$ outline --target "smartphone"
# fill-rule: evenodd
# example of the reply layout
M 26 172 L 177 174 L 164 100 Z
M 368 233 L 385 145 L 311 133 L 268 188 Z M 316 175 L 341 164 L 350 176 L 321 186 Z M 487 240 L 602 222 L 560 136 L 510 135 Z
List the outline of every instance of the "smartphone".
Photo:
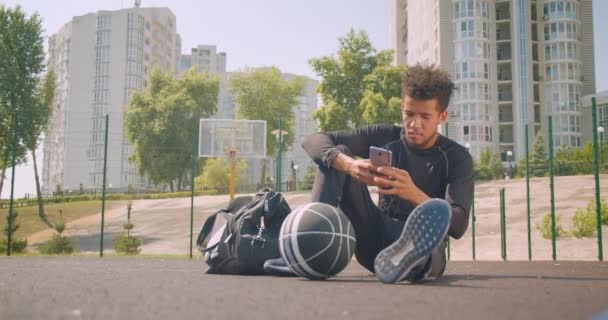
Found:
M 372 164 L 379 167 L 382 166 L 388 166 L 390 167 L 392 163 L 392 152 L 389 150 L 373 146 L 370 146 L 369 157 Z

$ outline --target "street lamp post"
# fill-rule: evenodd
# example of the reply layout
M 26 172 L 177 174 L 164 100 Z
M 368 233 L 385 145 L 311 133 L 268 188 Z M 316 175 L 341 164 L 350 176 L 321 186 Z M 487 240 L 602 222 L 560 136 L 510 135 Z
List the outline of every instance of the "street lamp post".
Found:
M 298 170 L 300 167 L 300 165 L 298 164 L 294 164 L 293 166 L 293 170 L 294 178 L 295 182 L 294 191 L 297 191 L 298 187 Z
M 605 147 L 604 144 L 604 130 L 605 130 L 603 126 L 599 126 L 597 129 L 598 132 L 600 137 L 600 164 L 603 165 L 603 151 Z

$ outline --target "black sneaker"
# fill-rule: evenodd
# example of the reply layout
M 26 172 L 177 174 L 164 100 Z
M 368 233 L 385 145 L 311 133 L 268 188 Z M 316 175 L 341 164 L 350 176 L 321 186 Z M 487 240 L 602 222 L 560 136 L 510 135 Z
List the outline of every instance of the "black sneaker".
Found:
M 375 259 L 374 266 L 376 277 L 381 281 L 385 283 L 394 283 L 403 279 L 413 267 L 424 261 L 441 242 L 446 235 L 450 224 L 451 214 L 451 209 L 449 205 L 445 200 L 439 199 L 431 199 L 421 204 L 412 211 L 406 222 L 401 235 L 399 239 L 379 253 Z
M 263 269 L 266 274 L 270 275 L 286 277 L 297 276 L 288 266 L 286 262 L 284 261 L 282 257 L 278 257 L 280 258 L 270 259 L 266 260 L 263 266 Z

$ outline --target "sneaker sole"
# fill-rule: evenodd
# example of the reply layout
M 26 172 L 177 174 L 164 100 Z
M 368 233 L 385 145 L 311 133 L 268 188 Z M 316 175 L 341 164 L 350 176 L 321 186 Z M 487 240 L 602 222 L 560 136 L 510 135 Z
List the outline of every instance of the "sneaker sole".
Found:
M 451 216 L 451 209 L 448 203 L 441 199 L 430 199 L 414 209 L 407 220 L 399 239 L 379 253 L 375 259 L 374 264 L 375 272 L 378 279 L 384 283 L 394 283 L 400 280 L 415 266 L 431 254 L 433 250 L 445 237 L 449 227 Z

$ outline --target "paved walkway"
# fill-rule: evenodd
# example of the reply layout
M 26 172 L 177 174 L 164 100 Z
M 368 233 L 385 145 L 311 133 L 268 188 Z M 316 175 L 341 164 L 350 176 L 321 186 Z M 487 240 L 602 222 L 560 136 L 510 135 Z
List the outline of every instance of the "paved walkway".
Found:
M 271 319 L 552 319 L 589 319 L 608 311 L 608 263 L 592 262 L 451 262 L 444 277 L 437 281 L 413 285 L 402 283 L 395 285 L 384 285 L 354 262 L 339 276 L 325 281 L 311 281 L 298 278 L 256 277 L 205 275 L 202 261 L 146 259 L 137 258 L 1 257 L 0 262 L 0 319 Z

